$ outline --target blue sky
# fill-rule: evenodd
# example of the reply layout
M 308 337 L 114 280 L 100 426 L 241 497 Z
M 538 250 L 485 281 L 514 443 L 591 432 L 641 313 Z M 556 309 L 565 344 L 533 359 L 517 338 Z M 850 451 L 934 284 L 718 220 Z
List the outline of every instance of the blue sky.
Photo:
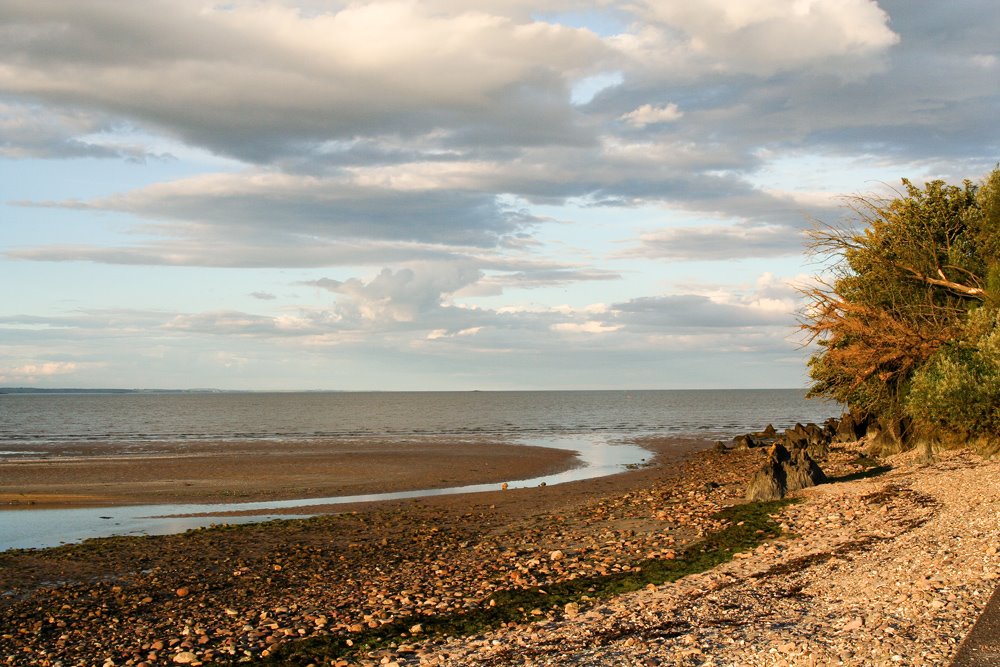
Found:
M 0 281 L 0 386 L 279 389 L 430 389 L 804 387 L 806 357 L 796 332 L 797 290 L 822 269 L 803 253 L 803 231 L 815 220 L 835 223 L 845 218 L 844 195 L 885 193 L 904 176 L 914 180 L 980 178 L 1000 160 L 1000 13 L 994 0 L 919 3 L 905 0 L 496 1 L 377 2 L 0 0 Z

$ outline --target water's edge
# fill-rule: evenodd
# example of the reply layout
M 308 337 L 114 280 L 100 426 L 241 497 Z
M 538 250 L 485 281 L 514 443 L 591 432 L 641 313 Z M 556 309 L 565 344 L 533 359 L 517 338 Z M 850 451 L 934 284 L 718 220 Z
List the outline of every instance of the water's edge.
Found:
M 235 503 L 142 505 L 69 509 L 0 510 L 0 550 L 51 547 L 97 537 L 170 534 L 221 523 L 237 524 L 262 522 L 274 519 L 305 518 L 313 514 L 267 514 L 233 515 L 232 512 L 249 512 L 392 500 L 498 490 L 499 484 L 489 483 L 455 487 L 360 495 Z M 634 444 L 612 443 L 602 437 L 564 436 L 515 440 L 516 444 L 556 448 L 578 452 L 580 465 L 562 472 L 528 479 L 509 481 L 509 488 L 524 488 L 578 481 L 618 473 L 629 467 L 638 466 L 653 456 L 652 452 Z

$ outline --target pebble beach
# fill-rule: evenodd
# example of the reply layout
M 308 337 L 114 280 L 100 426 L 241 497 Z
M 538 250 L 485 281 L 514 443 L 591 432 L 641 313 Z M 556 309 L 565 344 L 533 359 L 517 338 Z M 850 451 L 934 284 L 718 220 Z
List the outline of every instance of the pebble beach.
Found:
M 741 502 L 747 478 L 766 456 L 761 449 L 714 451 L 705 443 L 650 439 L 641 444 L 657 454 L 647 466 L 608 477 L 547 487 L 363 504 L 311 519 L 205 529 L 177 535 L 102 539 L 46 550 L 11 551 L 0 554 L 0 660 L 9 665 L 135 665 L 264 663 L 292 653 L 309 638 L 349 645 L 366 633 L 401 624 L 406 630 L 380 647 L 314 660 L 316 665 L 557 665 L 947 665 L 981 611 L 1000 578 L 1000 464 L 965 453 L 944 453 L 928 464 L 903 456 L 874 471 L 858 462 L 856 445 L 838 445 L 823 466 L 833 482 L 795 493 L 797 501 L 773 512 L 779 534 L 707 571 L 603 599 L 583 597 L 565 605 L 523 609 L 523 619 L 454 636 L 428 633 L 436 618 L 478 613 L 508 591 L 541 591 L 563 583 L 628 575 L 646 563 L 679 559 L 703 539 L 727 528 L 717 511 Z

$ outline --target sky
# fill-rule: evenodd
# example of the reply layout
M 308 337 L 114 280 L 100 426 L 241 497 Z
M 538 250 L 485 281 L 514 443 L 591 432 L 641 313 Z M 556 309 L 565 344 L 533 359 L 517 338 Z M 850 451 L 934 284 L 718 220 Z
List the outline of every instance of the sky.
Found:
M 641 389 L 805 387 L 809 352 L 797 328 L 801 290 L 825 267 L 806 252 L 804 232 L 812 225 L 849 222 L 848 196 L 884 196 L 901 181 L 981 179 L 1000 159 L 1000 7 L 995 0 L 591 0 L 299 2 L 279 0 L 0 0 L 0 386 L 298 390 Z

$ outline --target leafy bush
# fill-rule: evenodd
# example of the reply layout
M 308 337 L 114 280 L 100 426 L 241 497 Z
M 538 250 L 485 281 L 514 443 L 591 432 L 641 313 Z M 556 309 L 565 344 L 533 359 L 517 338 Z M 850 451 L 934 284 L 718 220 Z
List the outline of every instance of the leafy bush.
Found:
M 906 411 L 924 431 L 966 440 L 978 437 L 1000 434 L 1000 313 L 982 307 L 970 314 L 967 329 L 967 338 L 942 348 L 921 368 L 914 374 L 906 399 Z
M 812 395 L 833 398 L 886 424 L 912 417 L 917 435 L 946 442 L 1000 442 L 1000 311 L 1000 166 L 978 185 L 968 181 L 957 187 L 937 180 L 919 188 L 904 179 L 902 192 L 894 199 L 854 198 L 854 226 L 817 228 L 813 233 L 812 250 L 830 261 L 832 276 L 805 294 L 811 299 L 803 313 L 803 328 L 820 347 L 809 363 Z

